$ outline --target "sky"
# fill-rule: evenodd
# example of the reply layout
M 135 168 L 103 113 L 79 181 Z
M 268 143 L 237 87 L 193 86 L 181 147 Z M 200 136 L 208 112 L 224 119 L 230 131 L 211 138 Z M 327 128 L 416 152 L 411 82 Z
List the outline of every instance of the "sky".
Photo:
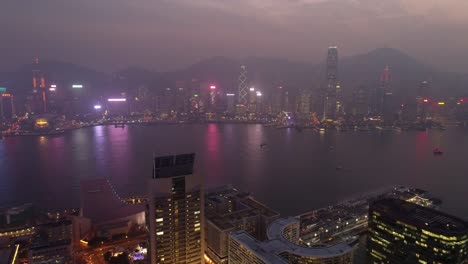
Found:
M 99 70 L 109 72 L 131 66 L 136 66 L 158 71 L 164 71 L 184 67 L 203 59 L 215 56 L 224 56 L 238 59 L 249 56 L 274 57 L 316 63 L 323 61 L 328 46 L 338 45 L 342 57 L 368 52 L 375 48 L 384 47 L 399 49 L 423 61 L 442 69 L 451 71 L 468 72 L 468 1 L 464 0 L 156 0 L 3 0 L 0 4 L 0 70 L 11 70 L 19 65 L 30 62 L 36 56 L 80 64 Z

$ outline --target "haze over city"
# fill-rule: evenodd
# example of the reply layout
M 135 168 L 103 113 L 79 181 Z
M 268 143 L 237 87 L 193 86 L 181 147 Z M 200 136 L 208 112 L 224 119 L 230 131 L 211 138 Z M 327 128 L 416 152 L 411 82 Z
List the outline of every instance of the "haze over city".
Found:
M 51 0 L 15 0 L 0 4 L 0 243 L 0 264 L 356 264 L 468 264 L 468 162 L 468 1 L 456 0 Z
M 468 55 L 464 50 L 468 44 L 468 17 L 466 13 L 468 2 L 461 0 L 401 0 L 383 1 L 361 0 L 299 0 L 293 1 L 271 0 L 207 0 L 147 1 L 110 0 L 96 1 L 91 0 L 71 1 L 44 0 L 40 1 L 3 1 L 0 10 L 0 29 L 2 36 L 0 70 L 11 70 L 22 64 L 30 62 L 32 57 L 59 60 L 84 65 L 100 71 L 109 72 L 132 66 L 137 66 L 156 71 L 166 71 L 185 67 L 200 60 L 215 56 L 224 56 L 238 59 L 250 56 L 270 57 L 318 63 L 324 61 L 325 47 L 335 45 L 340 46 L 341 56 L 346 56 L 364 53 L 376 48 L 385 47 L 396 48 L 446 71 L 468 72 Z

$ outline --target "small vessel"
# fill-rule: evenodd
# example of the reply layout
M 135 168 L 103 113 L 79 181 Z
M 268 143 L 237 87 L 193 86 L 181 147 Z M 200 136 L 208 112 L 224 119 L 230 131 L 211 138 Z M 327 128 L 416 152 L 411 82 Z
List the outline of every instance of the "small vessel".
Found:
M 433 154 L 436 155 L 442 155 L 443 153 L 443 151 L 438 148 L 436 148 L 433 150 Z

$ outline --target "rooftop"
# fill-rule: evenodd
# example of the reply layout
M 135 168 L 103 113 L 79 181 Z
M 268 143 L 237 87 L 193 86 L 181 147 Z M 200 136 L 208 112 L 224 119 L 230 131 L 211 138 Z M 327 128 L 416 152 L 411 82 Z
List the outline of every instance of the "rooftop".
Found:
M 299 220 L 294 217 L 289 217 L 276 220 L 269 226 L 268 231 L 268 238 L 271 240 L 266 242 L 264 247 L 267 251 L 272 252 L 279 254 L 283 252 L 288 252 L 303 256 L 314 257 L 320 258 L 321 257 L 331 257 L 340 256 L 349 253 L 353 250 L 353 247 L 347 243 L 343 242 L 339 242 L 332 244 L 323 245 L 311 247 L 304 246 L 294 243 L 290 241 L 284 237 L 284 229 L 293 224 L 297 224 Z
M 449 234 L 468 234 L 468 223 L 461 219 L 442 212 L 398 199 L 390 198 L 382 199 L 375 202 L 371 205 L 371 210 L 377 210 L 393 216 L 398 219 L 407 223 L 436 233 Z

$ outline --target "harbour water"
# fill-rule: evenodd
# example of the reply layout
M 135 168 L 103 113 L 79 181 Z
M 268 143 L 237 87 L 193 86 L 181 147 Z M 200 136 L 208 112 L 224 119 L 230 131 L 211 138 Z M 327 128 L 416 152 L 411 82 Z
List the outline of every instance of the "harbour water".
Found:
M 252 192 L 256 198 L 284 215 L 294 215 L 329 205 L 357 194 L 395 185 L 413 186 L 427 190 L 444 201 L 442 209 L 468 219 L 468 208 L 465 203 L 468 199 L 468 130 L 451 126 L 445 131 L 436 130 L 422 131 L 341 132 L 335 131 L 318 132 L 306 129 L 300 132 L 293 129 L 279 129 L 257 125 L 229 124 L 180 124 L 182 125 L 127 126 L 123 128 L 111 126 L 99 126 L 80 129 L 49 137 L 13 137 L 0 140 L 0 205 L 16 203 L 31 202 L 41 208 L 50 209 L 78 207 L 80 202 L 79 182 L 87 179 L 108 178 L 122 196 L 144 194 L 146 180 L 152 175 L 152 156 L 196 152 L 196 173 L 203 174 L 207 186 L 231 184 L 240 189 Z M 434 156 L 432 150 L 437 147 L 444 151 L 444 155 Z

